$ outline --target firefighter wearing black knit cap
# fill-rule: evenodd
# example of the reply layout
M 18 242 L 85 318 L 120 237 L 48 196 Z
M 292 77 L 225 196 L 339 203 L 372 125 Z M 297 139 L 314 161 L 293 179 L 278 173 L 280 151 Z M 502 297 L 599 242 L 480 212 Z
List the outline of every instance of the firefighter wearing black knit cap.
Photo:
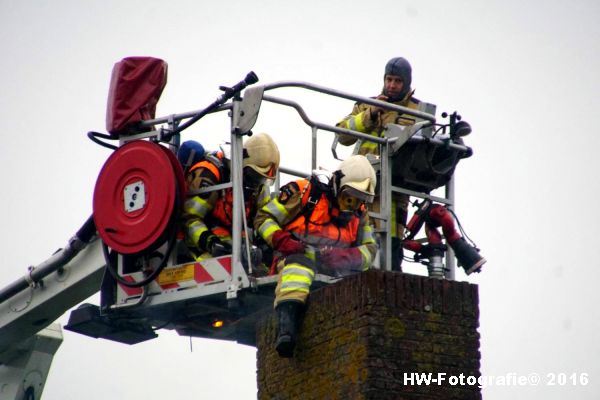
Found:
M 380 137 L 384 137 L 384 129 L 387 124 L 411 125 L 417 122 L 413 116 L 362 103 L 355 103 L 352 112 L 336 125 L 340 127 Z M 421 102 L 413 96 L 414 91 L 411 87 L 412 79 L 412 69 L 410 63 L 402 57 L 396 57 L 388 61 L 385 67 L 383 79 L 383 88 L 381 92 L 375 99 L 412 109 L 418 110 Z M 392 270 L 401 270 L 401 263 L 403 255 L 401 243 L 407 216 L 407 211 L 409 199 L 408 195 L 393 192 L 392 197 L 392 208 L 391 212 L 392 224 Z M 375 142 L 363 141 L 358 146 L 357 153 L 362 155 L 373 154 L 379 154 L 378 146 Z M 339 134 L 338 139 L 340 144 L 348 146 L 356 143 L 357 138 L 347 135 Z M 377 198 L 372 208 L 378 210 Z

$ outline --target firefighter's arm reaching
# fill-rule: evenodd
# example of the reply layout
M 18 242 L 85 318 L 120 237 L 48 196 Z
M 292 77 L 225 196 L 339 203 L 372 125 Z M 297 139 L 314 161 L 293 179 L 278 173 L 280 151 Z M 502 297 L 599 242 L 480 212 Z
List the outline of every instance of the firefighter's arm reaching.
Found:
M 200 250 L 211 252 L 211 248 L 218 239 L 206 224 L 205 221 L 206 216 L 210 214 L 214 207 L 218 196 L 218 192 L 208 192 L 210 193 L 197 194 L 187 199 L 184 205 L 183 216 L 183 221 L 186 232 L 186 240 L 187 244 Z M 220 183 L 220 177 L 212 171 L 208 166 L 199 165 L 198 167 L 191 169 L 186 178 L 187 180 L 188 191 L 192 193 L 197 190 L 215 185 Z M 198 164 L 209 164 L 206 160 Z
M 338 272 L 363 270 L 367 270 L 371 267 L 377 251 L 377 245 L 374 236 L 373 229 L 369 222 L 369 218 L 366 210 L 361 217 L 361 221 L 358 229 L 357 238 L 354 246 L 345 248 L 341 247 L 334 247 L 323 249 L 319 252 L 320 259 L 324 264 Z
M 258 210 L 254 220 L 254 227 L 259 236 L 271 247 L 285 255 L 304 251 L 304 244 L 295 238 L 288 232 L 281 228 L 297 217 L 302 210 L 302 193 L 296 182 L 291 182 L 281 188 L 279 195 Z
M 335 125 L 339 127 L 356 131 L 363 133 L 370 133 L 378 127 L 380 109 L 376 107 L 365 104 L 359 104 L 355 104 L 351 113 Z M 342 134 L 338 134 L 338 139 L 341 145 L 352 145 L 357 141 L 356 137 Z

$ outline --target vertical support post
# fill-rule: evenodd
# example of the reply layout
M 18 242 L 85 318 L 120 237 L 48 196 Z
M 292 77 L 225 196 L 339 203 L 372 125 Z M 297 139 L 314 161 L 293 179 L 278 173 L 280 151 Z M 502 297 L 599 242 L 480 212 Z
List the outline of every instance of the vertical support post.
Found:
M 453 250 L 447 245 L 446 258 L 446 267 L 445 278 L 449 280 L 455 280 L 455 268 L 456 270 L 455 261 L 455 256 Z M 449 204 L 447 206 L 450 210 L 454 211 L 455 199 L 455 187 L 454 176 L 452 176 L 446 185 L 445 190 L 445 197 L 449 200 Z
M 167 125 L 168 124 L 169 131 L 171 131 L 172 132 L 176 130 L 179 124 L 179 121 L 174 119 L 174 115 L 173 114 L 168 117 Z M 175 133 L 177 134 L 173 135 L 169 141 L 169 144 L 174 147 L 176 153 L 180 146 L 180 133 Z
M 316 169 L 317 167 L 317 127 L 313 126 L 312 129 L 312 147 L 311 152 L 312 156 L 311 161 L 311 171 Z
M 389 151 L 389 143 L 387 142 L 380 144 L 380 161 L 381 165 L 380 172 L 380 214 L 382 218 L 381 222 L 383 229 L 381 233 L 382 239 L 380 245 L 382 266 L 382 270 L 390 271 L 392 266 L 391 259 L 391 233 L 392 229 L 390 216 L 391 216 L 392 195 L 391 186 L 391 163 Z
M 181 145 L 181 134 L 179 133 L 174 134 L 176 135 L 172 135 L 169 141 L 170 149 L 176 156 L 179 149 Z M 176 131 L 179 124 L 179 121 L 175 119 L 173 114 L 171 114 L 168 119 L 168 127 L 170 132 Z M 177 244 L 169 256 L 170 260 L 169 261 L 171 265 L 176 265 L 178 256 L 177 251 Z M 182 202 L 186 202 L 187 198 L 183 198 L 185 199 L 181 199 Z
M 242 132 L 240 132 L 238 123 L 239 117 L 241 99 L 237 98 L 233 98 L 233 106 L 231 112 L 231 176 L 233 201 L 232 218 L 232 270 L 230 290 L 228 292 L 228 299 L 232 299 L 236 297 L 238 283 L 242 280 L 243 270 L 241 263 L 241 243 L 242 221 L 242 212 L 244 212 L 243 201 L 242 179 L 243 159 L 243 147 Z

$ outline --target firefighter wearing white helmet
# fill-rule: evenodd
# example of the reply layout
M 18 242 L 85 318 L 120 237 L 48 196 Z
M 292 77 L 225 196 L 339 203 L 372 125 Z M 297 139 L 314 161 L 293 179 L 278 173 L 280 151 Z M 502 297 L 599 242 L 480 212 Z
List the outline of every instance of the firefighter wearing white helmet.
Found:
M 322 179 L 323 175 L 315 173 L 309 178 L 290 182 L 281 188 L 278 196 L 258 210 L 254 223 L 255 230 L 262 239 L 273 248 L 276 257 L 271 270 L 280 272 L 276 289 L 275 307 L 277 311 L 279 331 L 276 348 L 281 357 L 292 357 L 295 345 L 298 319 L 306 302 L 315 274 L 320 273 L 339 277 L 367 270 L 371 265 L 377 251 L 377 247 L 365 204 L 373 200 L 376 181 L 375 172 L 365 156 L 355 155 L 344 161 L 329 179 Z
M 262 183 L 268 182 L 272 184 L 278 169 L 280 161 L 280 154 L 277 146 L 270 136 L 264 133 L 260 133 L 252 136 L 245 141 L 243 149 L 244 185 L 249 187 L 256 186 Z
M 412 82 L 412 69 L 410 64 L 404 57 L 396 57 L 389 60 L 385 65 L 383 77 L 383 87 L 380 94 L 372 98 L 382 101 L 416 110 L 421 109 L 425 104 L 413 96 L 414 92 L 411 86 Z M 383 138 L 386 124 L 412 125 L 416 122 L 415 118 L 407 114 L 403 114 L 364 103 L 355 103 L 351 113 L 338 122 L 336 126 Z M 402 252 L 401 241 L 404 231 L 409 200 L 408 194 L 392 193 L 392 207 L 391 211 L 392 229 L 392 270 L 401 270 Z M 355 151 L 359 154 L 379 154 L 379 149 L 376 143 L 363 140 Z M 339 143 L 348 146 L 356 143 L 358 138 L 348 135 L 338 134 Z M 373 209 L 378 210 L 378 201 L 374 202 Z
M 365 203 L 372 203 L 375 195 L 376 177 L 375 172 L 367 158 L 363 156 L 354 155 L 341 163 L 338 169 L 334 174 L 335 179 L 333 183 L 338 197 L 338 202 L 340 196 L 345 194 L 345 197 L 351 197 L 356 200 Z
M 187 246 L 193 258 L 199 261 L 208 258 L 230 253 L 232 237 L 233 194 L 232 187 L 224 190 L 209 192 L 190 196 L 184 204 L 184 222 Z M 270 136 L 265 133 L 258 133 L 248 138 L 243 145 L 243 182 L 246 218 L 250 226 L 257 209 L 263 207 L 270 199 L 270 192 L 268 185 L 272 184 L 278 170 L 280 157 L 278 147 Z M 190 167 L 186 175 L 187 185 L 190 192 L 230 181 L 230 161 L 225 155 L 223 150 L 206 154 L 203 160 Z

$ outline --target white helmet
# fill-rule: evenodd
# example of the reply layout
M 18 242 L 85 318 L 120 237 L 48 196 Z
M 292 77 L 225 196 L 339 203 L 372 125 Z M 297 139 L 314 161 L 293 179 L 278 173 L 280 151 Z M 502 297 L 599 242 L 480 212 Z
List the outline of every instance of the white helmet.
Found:
M 280 161 L 280 154 L 277 146 L 270 136 L 265 133 L 258 133 L 248 138 L 243 145 L 243 167 L 249 167 L 266 179 L 274 179 L 278 169 Z
M 344 192 L 365 202 L 372 203 L 375 195 L 376 178 L 376 174 L 371 164 L 365 156 L 361 155 L 353 155 L 340 163 L 338 170 L 334 173 L 335 177 L 334 187 L 337 195 Z

